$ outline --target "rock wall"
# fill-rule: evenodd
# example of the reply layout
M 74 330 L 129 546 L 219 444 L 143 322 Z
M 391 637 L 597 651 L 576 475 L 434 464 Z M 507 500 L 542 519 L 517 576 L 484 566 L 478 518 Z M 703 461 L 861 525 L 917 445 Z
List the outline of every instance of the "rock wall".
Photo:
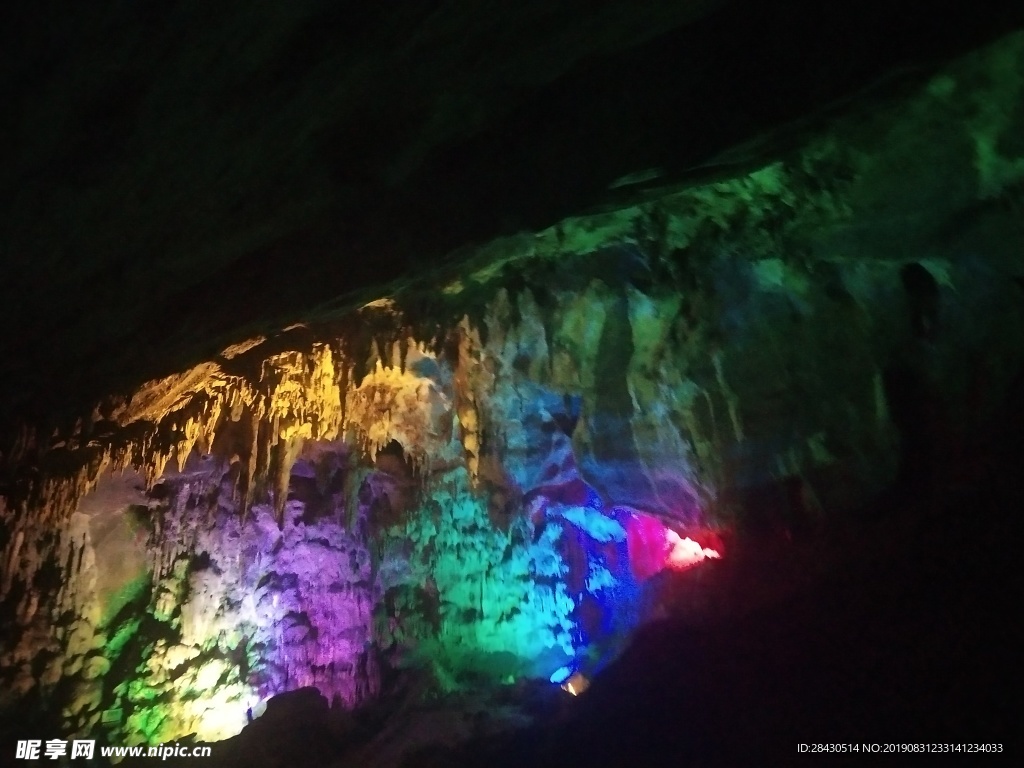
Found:
M 73 733 L 106 733 L 112 742 L 161 742 L 195 733 L 204 740 L 234 734 L 275 693 L 313 684 L 340 706 L 355 708 L 378 694 L 386 669 L 426 666 L 442 689 L 545 675 L 564 667 L 592 672 L 616 654 L 641 616 L 646 579 L 670 562 L 688 562 L 683 538 L 726 526 L 791 533 L 857 510 L 893 482 L 909 496 L 943 491 L 981 432 L 999 423 L 1024 364 L 1024 252 L 1020 222 L 1023 39 L 1017 36 L 959 63 L 909 98 L 841 122 L 772 163 L 729 157 L 722 181 L 650 191 L 645 202 L 562 222 L 545 232 L 500 240 L 478 250 L 458 274 L 433 274 L 360 309 L 317 316 L 273 336 L 240 343 L 209 361 L 104 402 L 72 429 L 47 439 L 27 428 L 4 457 L 0 651 L 5 712 L 30 700 Z

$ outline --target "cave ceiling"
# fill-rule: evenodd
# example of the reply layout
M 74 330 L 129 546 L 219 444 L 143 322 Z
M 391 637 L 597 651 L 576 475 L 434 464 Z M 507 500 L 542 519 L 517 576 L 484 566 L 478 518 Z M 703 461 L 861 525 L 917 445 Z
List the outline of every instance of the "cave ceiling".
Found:
M 569 215 L 631 202 L 650 182 L 669 188 L 767 161 L 842 113 L 871 110 L 951 59 L 1022 25 L 1020 3 L 978 0 L 948 4 L 941 13 L 925 2 L 758 2 L 714 0 L 671 2 L 413 2 L 342 4 L 313 0 L 279 3 L 119 2 L 96 6 L 47 1 L 8 6 L 0 30 L 0 133 L 6 156 L 0 166 L 0 350 L 3 423 L 77 411 L 103 395 L 191 365 L 236 340 L 309 317 L 319 306 L 370 299 L 395 282 L 459 259 L 465 247 L 501 236 L 548 227 Z

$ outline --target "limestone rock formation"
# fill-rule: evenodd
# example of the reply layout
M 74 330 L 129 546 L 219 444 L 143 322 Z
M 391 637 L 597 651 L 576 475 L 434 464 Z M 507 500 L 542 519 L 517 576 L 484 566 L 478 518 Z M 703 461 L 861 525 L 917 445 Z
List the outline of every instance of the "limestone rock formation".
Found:
M 561 668 L 591 675 L 619 653 L 640 620 L 649 578 L 691 550 L 672 548 L 690 536 L 703 557 L 709 530 L 761 525 L 789 534 L 829 516 L 852 515 L 896 479 L 913 494 L 953 470 L 973 425 L 994 417 L 1024 361 L 1024 303 L 1017 280 L 1024 272 L 1019 216 L 1024 38 L 1017 34 L 946 69 L 911 97 L 874 114 L 852 116 L 780 158 L 711 183 L 654 190 L 640 203 L 563 221 L 551 229 L 493 241 L 455 271 L 432 274 L 365 306 L 316 313 L 280 333 L 240 342 L 198 365 L 104 400 L 72 430 L 51 436 L 26 429 L 3 460 L 12 481 L 2 491 L 0 674 L 4 709 L 31 699 L 72 733 L 134 744 L 231 737 L 276 694 L 312 686 L 337 708 L 356 709 L 377 697 L 390 670 L 428 669 L 437 688 L 449 691 L 548 676 Z

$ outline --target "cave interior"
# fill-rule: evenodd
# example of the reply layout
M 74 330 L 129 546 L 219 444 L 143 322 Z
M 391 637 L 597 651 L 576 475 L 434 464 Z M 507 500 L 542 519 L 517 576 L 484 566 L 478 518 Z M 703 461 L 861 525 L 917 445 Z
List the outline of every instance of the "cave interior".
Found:
M 134 756 L 101 748 L 160 749 L 165 762 L 233 766 L 782 765 L 809 759 L 802 751 L 1009 752 L 1020 709 L 1016 685 L 1021 588 L 1016 529 L 1024 454 L 1024 6 L 1011 2 L 785 2 L 734 0 L 391 4 L 127 2 L 101 10 L 42 1 L 14 8 L 0 36 L 3 162 L 0 167 L 0 747 L 10 760 L 42 755 L 72 765 L 131 764 Z

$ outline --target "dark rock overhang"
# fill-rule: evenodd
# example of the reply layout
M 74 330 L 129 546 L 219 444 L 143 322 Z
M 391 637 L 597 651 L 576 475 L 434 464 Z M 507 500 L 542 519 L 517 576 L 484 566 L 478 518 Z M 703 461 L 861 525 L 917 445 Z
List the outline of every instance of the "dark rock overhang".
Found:
M 643 179 L 680 184 L 765 161 L 837 113 L 868 109 L 948 59 L 1024 23 L 1024 9 L 1011 2 L 962 2 L 938 12 L 928 3 L 709 2 L 636 4 L 520 3 L 508 6 L 406 3 L 353 16 L 311 1 L 270 20 L 233 5 L 217 12 L 148 2 L 102 16 L 33 4 L 8 23 L 3 96 L 11 159 L 3 164 L 3 377 L 4 423 L 77 415 L 100 396 L 182 368 L 261 327 L 279 327 L 321 305 L 433 267 L 461 246 L 517 231 L 537 229 L 597 205 L 627 203 L 643 190 Z

